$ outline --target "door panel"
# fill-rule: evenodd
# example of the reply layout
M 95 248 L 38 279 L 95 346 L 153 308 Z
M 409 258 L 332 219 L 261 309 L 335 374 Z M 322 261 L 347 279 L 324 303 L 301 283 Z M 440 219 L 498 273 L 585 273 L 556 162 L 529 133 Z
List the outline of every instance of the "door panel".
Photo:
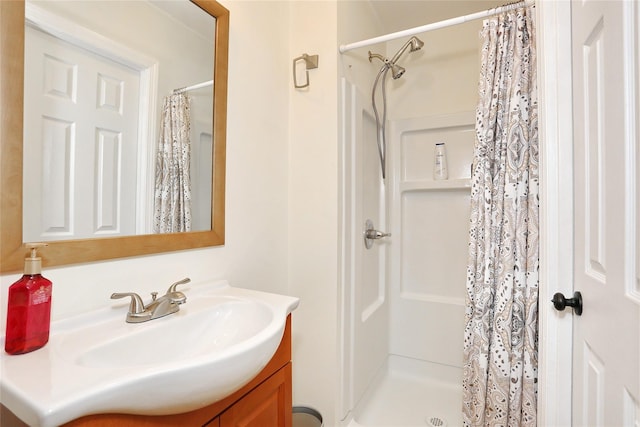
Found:
M 572 37 L 573 64 L 575 221 L 574 288 L 582 293 L 584 304 L 583 315 L 574 317 L 573 360 L 573 425 L 600 426 L 628 425 L 630 419 L 638 420 L 638 398 L 640 390 L 639 355 L 640 318 L 638 304 L 627 291 L 637 275 L 637 242 L 628 240 L 626 236 L 635 235 L 637 220 L 635 183 L 636 169 L 635 161 L 628 162 L 629 149 L 634 153 L 638 138 L 632 130 L 636 119 L 632 113 L 633 104 L 623 102 L 629 92 L 637 94 L 631 81 L 625 78 L 626 71 L 638 61 L 625 55 L 624 47 L 629 27 L 624 25 L 624 8 L 630 6 L 621 1 L 572 2 Z
M 24 155 L 26 160 L 24 190 L 25 210 L 25 241 L 74 239 L 135 234 L 136 195 L 140 77 L 139 72 L 116 62 L 102 57 L 27 25 L 25 29 L 25 106 Z

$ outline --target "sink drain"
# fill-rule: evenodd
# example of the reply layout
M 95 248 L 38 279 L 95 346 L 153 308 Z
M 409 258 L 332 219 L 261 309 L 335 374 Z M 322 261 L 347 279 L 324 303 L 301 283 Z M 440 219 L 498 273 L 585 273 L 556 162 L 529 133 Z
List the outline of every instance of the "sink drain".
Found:
M 426 420 L 428 426 L 433 427 L 445 427 L 447 426 L 447 422 L 442 418 L 435 416 L 431 416 L 433 417 L 428 417 Z

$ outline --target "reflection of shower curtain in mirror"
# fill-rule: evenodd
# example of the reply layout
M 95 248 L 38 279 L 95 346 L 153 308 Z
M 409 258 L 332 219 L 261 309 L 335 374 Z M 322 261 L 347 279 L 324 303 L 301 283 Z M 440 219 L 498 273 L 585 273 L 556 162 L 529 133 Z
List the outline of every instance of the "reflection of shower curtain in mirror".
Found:
M 480 98 L 476 112 L 476 142 L 472 182 L 469 263 L 467 277 L 466 319 L 464 347 L 463 412 L 464 426 L 536 426 L 538 338 L 538 131 L 534 10 L 530 7 L 520 7 L 485 21 L 483 30 L 482 61 L 479 88 Z
M 161 126 L 156 157 L 154 211 L 154 233 L 166 233 L 191 231 L 191 192 L 190 169 L 190 99 L 184 94 L 173 94 L 165 98 L 162 110 Z

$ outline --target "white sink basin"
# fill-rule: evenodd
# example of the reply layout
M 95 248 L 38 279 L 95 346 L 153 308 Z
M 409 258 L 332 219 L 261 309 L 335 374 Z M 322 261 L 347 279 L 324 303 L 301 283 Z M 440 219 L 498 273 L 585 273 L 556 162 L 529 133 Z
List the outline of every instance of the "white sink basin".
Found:
M 275 317 L 273 311 L 265 304 L 258 301 L 224 296 L 203 296 L 189 301 L 179 312 L 169 316 L 140 324 L 128 325 L 123 322 L 107 322 L 60 335 L 55 345 L 61 356 L 76 364 L 91 367 L 142 367 L 156 365 L 160 363 L 181 362 L 199 357 L 208 357 L 214 353 L 219 354 L 257 335 L 268 327 Z
M 162 415 L 192 411 L 219 400 L 239 389 L 257 375 L 272 357 L 282 338 L 287 315 L 299 305 L 297 298 L 230 287 L 225 281 L 180 288 L 188 297 L 178 313 L 144 323 L 128 324 L 125 320 L 128 303 L 53 323 L 49 343 L 42 349 L 21 356 L 10 356 L 3 353 L 0 360 L 0 401 L 29 425 L 55 426 L 88 414 L 114 412 L 135 414 Z

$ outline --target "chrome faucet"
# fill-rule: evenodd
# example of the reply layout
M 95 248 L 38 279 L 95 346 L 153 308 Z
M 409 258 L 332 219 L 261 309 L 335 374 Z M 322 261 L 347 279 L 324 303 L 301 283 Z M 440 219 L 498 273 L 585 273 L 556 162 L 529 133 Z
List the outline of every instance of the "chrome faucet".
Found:
M 157 299 L 157 292 L 151 292 L 152 300 L 149 304 L 145 306 L 140 296 L 135 293 L 113 293 L 110 299 L 117 299 L 127 297 L 131 297 L 131 301 L 125 322 L 132 323 L 140 323 L 159 318 L 179 311 L 179 305 L 186 302 L 186 297 L 184 293 L 177 290 L 177 285 L 185 284 L 190 282 L 189 277 L 172 284 L 164 295 Z

